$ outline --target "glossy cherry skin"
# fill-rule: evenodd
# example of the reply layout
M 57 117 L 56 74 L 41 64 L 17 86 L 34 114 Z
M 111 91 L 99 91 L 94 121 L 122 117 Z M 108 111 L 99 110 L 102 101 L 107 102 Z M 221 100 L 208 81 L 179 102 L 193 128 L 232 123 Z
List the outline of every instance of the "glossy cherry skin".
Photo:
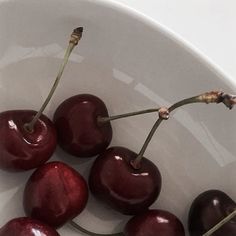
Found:
M 160 192 L 161 186 L 161 176 L 157 167 L 149 160 L 145 158 L 142 159 L 140 169 L 136 170 L 131 166 L 130 162 L 136 158 L 137 154 L 127 148 L 121 147 L 111 147 L 104 152 L 99 156 L 97 158 L 92 166 L 89 178 L 89 186 L 92 193 L 99 199 L 105 202 L 118 211 L 124 214 L 133 215 L 146 210 L 157 198 Z
M 0 236 L 60 236 L 56 231 L 56 230 L 41 222 L 27 217 L 20 217 L 22 218 L 17 218 L 13 219 L 7 223 L 1 228 L 0 229 Z
M 36 113 L 35 111 L 29 110 L 12 110 L 0 113 L 0 168 L 9 171 L 23 171 L 35 168 L 39 166 L 48 160 L 52 155 L 55 150 L 57 143 L 57 139 L 56 130 L 53 123 L 45 115 L 41 115 L 40 119 L 35 124 L 33 132 L 29 132 L 24 128 L 25 124 L 31 121 Z
M 211 190 L 204 192 L 197 197 L 193 202 L 190 209 L 188 221 L 188 225 L 190 236 L 201 236 L 222 220 L 234 210 L 236 209 L 236 204 L 228 195 L 221 191 L 217 190 Z M 236 218 L 234 218 L 228 222 L 215 232 L 212 236 L 236 236 Z
M 54 115 L 54 121 L 58 133 L 59 145 L 68 153 L 78 157 L 91 157 L 97 155 L 103 151 L 107 148 L 111 141 L 112 135 L 112 130 L 110 122 L 102 123 L 98 123 L 98 117 L 108 117 L 108 112 L 106 107 L 102 100 L 95 96 L 88 94 L 81 94 L 69 98 L 59 105 Z
M 32 174 L 27 183 L 25 187 L 24 193 L 24 197 L 23 202 L 25 211 L 27 216 L 37 219 L 46 223 L 51 226 L 55 227 L 59 227 L 75 217 L 85 208 L 88 198 L 88 188 L 86 183 L 84 179 L 78 172 L 67 165 L 61 162 L 52 162 L 44 164 L 40 167 Z
M 185 236 L 184 228 L 181 222 L 176 216 L 169 212 L 162 210 L 147 210 L 147 211 L 141 214 L 135 216 L 130 219 L 126 225 L 124 231 L 124 235 L 127 236 Z

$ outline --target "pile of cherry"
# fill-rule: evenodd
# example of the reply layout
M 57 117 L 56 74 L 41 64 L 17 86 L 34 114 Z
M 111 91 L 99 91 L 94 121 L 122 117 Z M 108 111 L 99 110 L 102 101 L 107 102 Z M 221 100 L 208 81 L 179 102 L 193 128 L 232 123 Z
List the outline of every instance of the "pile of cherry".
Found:
M 184 228 L 180 220 L 173 214 L 165 210 L 149 208 L 157 199 L 161 189 L 161 175 L 156 165 L 143 156 L 150 140 L 161 122 L 168 119 L 172 111 L 181 106 L 192 103 L 222 103 L 227 107 L 231 109 L 236 102 L 236 97 L 219 91 L 209 92 L 177 102 L 168 108 L 163 107 L 128 113 L 121 115 L 109 117 L 104 102 L 94 95 L 82 94 L 71 97 L 61 103 L 56 110 L 52 121 L 42 113 L 50 100 L 58 84 L 73 48 L 77 45 L 82 36 L 83 28 L 79 27 L 73 31 L 64 59 L 52 89 L 39 112 L 28 110 L 13 110 L 0 113 L 0 168 L 7 171 L 25 171 L 37 168 L 30 177 L 25 186 L 23 200 L 23 206 L 27 217 L 16 218 L 11 220 L 0 229 L 0 236 L 59 236 L 55 229 L 69 223 L 83 233 L 90 235 L 103 235 L 88 231 L 72 220 L 81 213 L 86 206 L 88 199 L 89 189 L 94 196 L 106 203 L 115 210 L 127 215 L 133 216 L 126 225 L 122 233 L 108 234 L 109 235 L 142 236 L 185 236 Z M 209 190 L 198 196 L 192 204 L 189 214 L 188 227 L 191 236 L 209 235 L 222 236 L 236 236 L 236 219 L 234 219 L 236 206 L 235 202 L 224 193 L 218 190 Z M 159 116 L 139 153 L 138 154 L 124 147 L 108 147 L 112 138 L 111 120 L 148 113 L 157 112 Z M 98 156 L 92 166 L 89 177 L 88 185 L 83 177 L 74 169 L 65 163 L 59 161 L 47 162 L 54 152 L 58 143 L 65 152 L 77 157 L 89 157 Z

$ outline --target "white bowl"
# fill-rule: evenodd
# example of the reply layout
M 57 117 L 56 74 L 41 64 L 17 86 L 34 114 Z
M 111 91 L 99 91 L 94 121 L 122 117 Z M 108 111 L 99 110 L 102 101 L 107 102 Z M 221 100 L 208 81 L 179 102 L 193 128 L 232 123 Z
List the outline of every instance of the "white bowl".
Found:
M 195 51 L 162 27 L 144 16 L 111 1 L 61 0 L 27 0 L 0 1 L 0 109 L 38 109 L 46 96 L 54 80 L 71 32 L 76 26 L 84 26 L 83 38 L 73 53 L 58 90 L 45 113 L 51 117 L 56 107 L 65 99 L 75 94 L 84 93 L 92 93 L 103 99 L 107 106 L 110 114 L 116 114 L 164 105 L 166 106 L 183 98 L 199 94 L 208 90 L 221 89 L 232 93 L 236 92 L 236 85 Z M 236 177 L 234 171 L 236 167 L 236 112 L 227 110 L 223 105 L 213 105 L 197 104 L 179 109 L 170 120 L 162 124 L 144 155 L 159 166 L 163 179 L 163 186 L 160 196 L 152 208 L 166 209 L 177 215 L 185 225 L 189 208 L 194 197 L 205 190 L 214 188 L 221 189 L 236 199 L 235 181 Z M 0 171 L 0 226 L 11 218 L 24 215 L 22 207 L 22 193 L 25 183 L 31 172 L 14 174 Z M 114 131 L 112 145 L 122 145 L 138 152 L 157 117 L 153 114 L 124 119 L 112 123 Z M 106 233 L 120 231 L 129 217 L 125 217 L 100 204 L 90 195 L 88 208 L 76 219 L 85 227 L 97 232 Z M 87 161 L 74 158 L 57 151 L 54 158 L 68 162 L 86 176 L 94 159 Z M 80 235 L 68 225 L 58 231 L 63 235 L 71 236 Z

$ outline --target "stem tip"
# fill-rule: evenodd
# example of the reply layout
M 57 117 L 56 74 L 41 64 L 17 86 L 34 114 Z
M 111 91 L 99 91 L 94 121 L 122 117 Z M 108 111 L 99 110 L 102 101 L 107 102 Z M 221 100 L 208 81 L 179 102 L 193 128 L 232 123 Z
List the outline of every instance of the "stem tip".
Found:
M 83 31 L 83 27 L 79 27 L 75 29 L 74 29 L 71 35 L 70 43 L 74 45 L 75 46 L 77 45 L 82 36 Z
M 77 34 L 81 34 L 83 31 L 83 27 L 79 27 L 75 29 L 74 29 L 73 33 Z
M 233 107 L 236 103 L 236 96 L 234 95 L 228 94 L 221 91 L 212 91 L 203 94 L 197 97 L 197 100 L 201 102 L 210 103 L 223 103 L 227 108 L 232 109 Z
M 233 107 L 236 103 L 236 96 L 234 95 L 223 93 L 221 95 L 222 101 L 226 106 L 227 107 L 230 109 L 234 108 Z

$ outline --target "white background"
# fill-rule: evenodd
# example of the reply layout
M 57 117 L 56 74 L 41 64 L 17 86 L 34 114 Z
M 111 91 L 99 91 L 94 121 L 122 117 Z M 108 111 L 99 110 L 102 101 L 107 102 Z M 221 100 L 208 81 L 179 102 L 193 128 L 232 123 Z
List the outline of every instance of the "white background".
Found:
M 126 5 L 150 17 L 159 23 L 163 25 L 199 50 L 204 54 L 215 64 L 223 70 L 225 74 L 234 79 L 236 84 L 236 0 L 115 0 L 118 2 Z

